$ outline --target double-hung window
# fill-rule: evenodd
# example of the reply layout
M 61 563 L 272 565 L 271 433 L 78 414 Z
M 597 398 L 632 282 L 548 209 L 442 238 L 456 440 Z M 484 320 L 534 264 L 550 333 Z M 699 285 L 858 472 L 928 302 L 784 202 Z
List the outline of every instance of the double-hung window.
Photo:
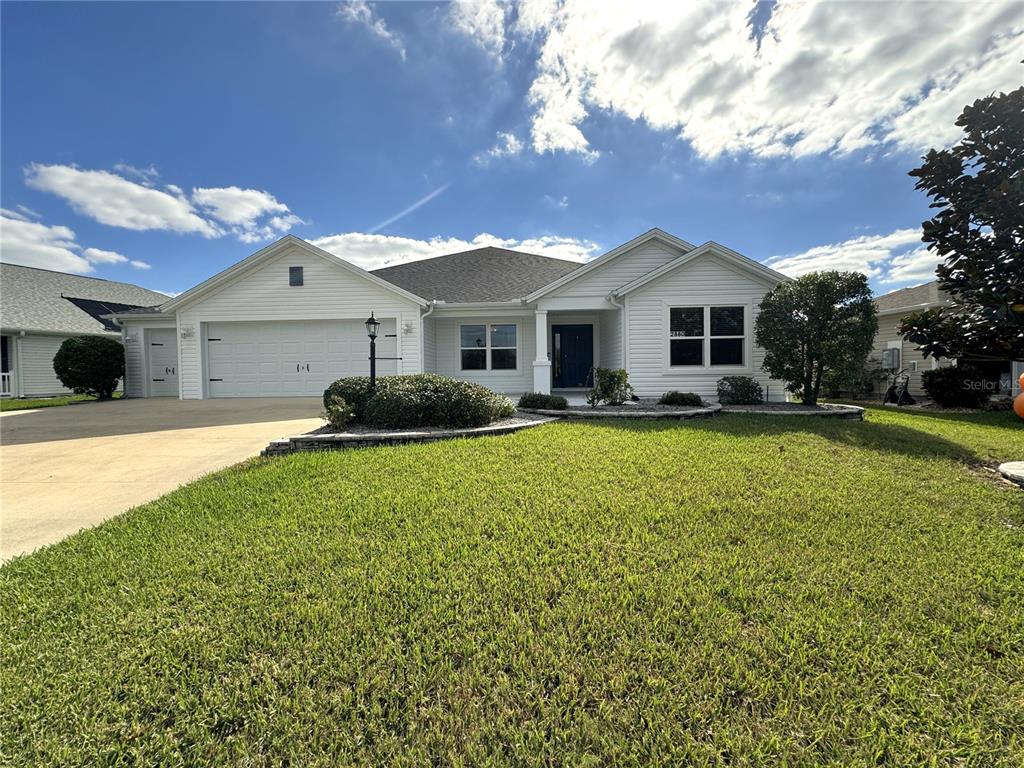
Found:
M 745 310 L 743 306 L 699 306 L 695 307 L 670 307 L 669 312 L 669 363 L 671 367 L 744 366 L 744 350 L 746 345 L 745 328 Z
M 513 324 L 468 324 L 460 326 L 460 341 L 461 371 L 505 370 L 515 370 L 517 366 L 517 326 Z

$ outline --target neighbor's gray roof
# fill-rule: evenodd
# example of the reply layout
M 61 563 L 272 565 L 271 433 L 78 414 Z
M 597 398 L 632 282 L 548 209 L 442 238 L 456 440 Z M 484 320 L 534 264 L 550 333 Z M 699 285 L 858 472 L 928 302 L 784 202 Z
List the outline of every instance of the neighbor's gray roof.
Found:
M 166 295 L 130 284 L 10 264 L 2 263 L 0 267 L 0 326 L 8 330 L 60 332 L 72 334 L 102 333 L 106 332 L 102 322 L 63 297 L 69 297 L 124 305 L 149 306 L 161 304 L 170 298 Z
M 877 297 L 875 303 L 877 311 L 882 313 L 905 308 L 931 304 L 938 305 L 947 302 L 947 295 L 939 289 L 937 280 L 927 283 L 902 289 Z
M 463 303 L 513 301 L 521 298 L 580 267 L 581 263 L 514 251 L 497 247 L 484 247 L 468 251 L 377 269 L 373 274 L 423 298 L 451 303 Z

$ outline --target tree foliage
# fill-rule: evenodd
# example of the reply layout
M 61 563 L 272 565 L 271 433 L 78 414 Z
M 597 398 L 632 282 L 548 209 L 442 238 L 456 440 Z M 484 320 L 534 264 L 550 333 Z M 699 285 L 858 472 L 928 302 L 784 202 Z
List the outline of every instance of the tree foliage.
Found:
M 769 293 L 761 303 L 755 329 L 756 343 L 765 349 L 764 369 L 774 378 L 786 382 L 788 390 L 801 396 L 805 404 L 816 404 L 824 377 L 855 379 L 863 368 L 871 350 L 878 325 L 876 313 L 866 276 L 857 272 L 824 271 L 812 273 L 779 285 Z
M 81 336 L 68 338 L 63 341 L 54 358 L 53 363 L 54 372 L 63 385 L 78 394 L 89 394 L 101 399 L 110 399 L 124 373 L 124 349 L 122 344 L 113 338 L 98 336 Z
M 1024 359 L 1024 86 L 1014 91 L 981 99 L 965 108 L 955 124 L 964 130 L 964 139 L 949 149 L 929 151 L 922 165 L 909 173 L 918 179 L 916 187 L 932 198 L 933 218 L 923 223 L 923 240 L 942 260 L 936 271 L 940 287 L 951 296 L 951 306 L 911 315 L 903 319 L 899 331 L 927 355 L 950 358 Z

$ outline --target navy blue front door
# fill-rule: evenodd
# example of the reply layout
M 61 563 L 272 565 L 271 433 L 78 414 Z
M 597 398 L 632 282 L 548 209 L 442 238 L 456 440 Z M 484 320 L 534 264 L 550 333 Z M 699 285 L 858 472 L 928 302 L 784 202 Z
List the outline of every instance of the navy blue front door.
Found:
M 553 388 L 577 388 L 591 386 L 590 373 L 593 366 L 593 325 L 552 325 L 552 334 Z

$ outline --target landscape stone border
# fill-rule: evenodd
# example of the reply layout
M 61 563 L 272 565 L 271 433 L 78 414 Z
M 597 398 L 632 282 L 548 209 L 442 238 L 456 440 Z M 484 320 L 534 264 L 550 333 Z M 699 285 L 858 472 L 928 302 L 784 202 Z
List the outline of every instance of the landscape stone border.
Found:
M 793 408 L 789 409 L 781 408 L 772 409 L 768 408 L 760 409 L 756 407 L 744 406 L 723 406 L 723 413 L 755 414 L 773 416 L 798 416 L 814 418 L 833 418 L 863 421 L 865 412 L 864 407 L 842 404 L 820 403 L 817 410 L 810 410 L 799 408 Z
M 1024 461 L 1014 461 L 1000 464 L 998 468 L 1001 475 L 1010 481 L 1015 483 L 1020 486 L 1024 487 Z
M 308 433 L 272 441 L 261 453 L 262 456 L 278 456 L 298 452 L 332 451 L 388 445 L 400 445 L 414 443 L 426 443 L 451 439 L 481 437 L 507 434 L 549 423 L 556 419 L 542 417 L 529 419 L 519 419 L 515 423 L 491 425 L 474 428 L 452 429 L 417 429 L 366 431 L 343 433 Z
M 520 412 L 558 418 L 587 420 L 596 419 L 675 419 L 706 418 L 718 415 L 723 408 L 719 405 L 715 404 L 706 407 L 683 409 L 645 409 L 641 406 L 628 406 L 621 409 L 608 409 L 584 407 L 572 407 L 560 410 L 550 409 L 538 409 L 520 408 Z

